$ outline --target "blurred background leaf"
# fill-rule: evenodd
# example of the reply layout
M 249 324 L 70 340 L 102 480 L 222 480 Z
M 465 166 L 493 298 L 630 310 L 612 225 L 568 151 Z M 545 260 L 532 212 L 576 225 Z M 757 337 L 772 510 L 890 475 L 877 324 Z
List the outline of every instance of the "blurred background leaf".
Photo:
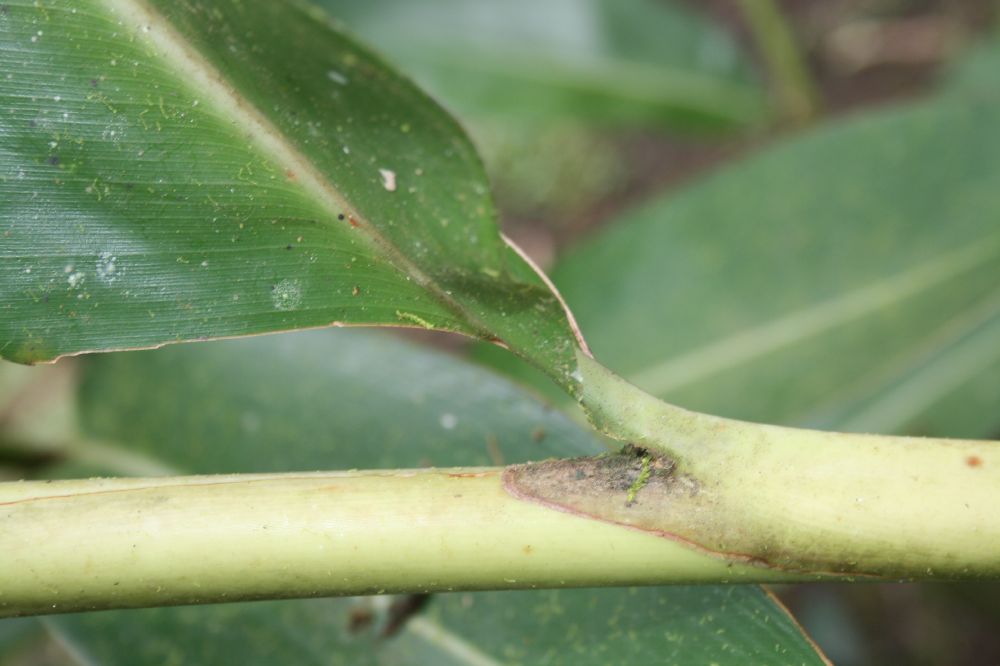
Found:
M 368 41 L 384 51 L 462 118 L 501 118 L 505 123 L 514 118 L 529 124 L 576 119 L 602 124 L 653 124 L 679 128 L 722 128 L 757 123 L 764 117 L 765 101 L 749 66 L 725 31 L 676 2 L 657 2 L 653 0 L 515 0 L 499 3 L 488 0 L 432 0 L 416 4 L 400 0 L 357 2 L 349 0 L 320 0 L 321 5 Z
M 698 8 L 677 1 L 639 0 L 570 0 L 493 2 L 489 0 L 434 0 L 417 4 L 399 0 L 320 0 L 321 5 L 385 54 L 464 121 L 484 157 L 494 190 L 509 217 L 530 219 L 555 228 L 572 225 L 575 218 L 590 218 L 611 199 L 623 196 L 629 189 L 636 132 L 677 138 L 694 133 L 708 145 L 717 145 L 719 137 L 756 131 L 770 118 L 766 93 L 752 64 L 728 30 Z M 526 244 L 545 238 L 535 234 L 518 240 Z M 532 234 L 525 224 L 513 232 Z
M 20 655 L 30 650 L 32 639 L 36 640 L 41 632 L 41 628 L 36 620 L 26 618 L 0 621 L 0 666 L 13 665 L 15 657 L 20 659 Z
M 604 449 L 593 434 L 489 372 L 443 354 L 372 332 L 320 331 L 98 356 L 86 359 L 79 393 L 80 419 L 86 437 L 112 451 L 116 442 L 129 443 L 129 454 L 155 461 L 166 470 L 201 473 L 496 464 L 599 452 Z M 789 616 L 757 586 L 682 587 L 453 594 L 433 596 L 425 611 L 397 627 L 398 637 L 384 638 L 406 597 L 317 600 L 94 613 L 47 618 L 46 625 L 93 664 L 223 663 L 378 663 L 382 664 L 654 662 L 663 658 L 722 663 L 822 663 Z M 71 459 L 53 471 L 58 475 L 77 476 L 108 471 Z
M 679 193 L 641 207 L 561 258 L 551 274 L 578 320 L 596 356 L 653 394 L 690 408 L 743 419 L 798 425 L 945 436 L 989 437 L 1000 427 L 1000 290 L 1000 134 L 994 126 L 1000 98 L 947 93 L 933 100 L 837 123 L 789 140 L 732 166 Z M 485 349 L 482 353 L 511 368 L 515 364 Z
M 1000 36 L 994 34 L 991 38 L 977 44 L 966 54 L 949 68 L 946 83 L 956 92 L 965 91 L 969 94 L 977 94 L 993 96 L 1000 94 L 1000 86 L 997 81 L 997 72 L 1000 67 Z

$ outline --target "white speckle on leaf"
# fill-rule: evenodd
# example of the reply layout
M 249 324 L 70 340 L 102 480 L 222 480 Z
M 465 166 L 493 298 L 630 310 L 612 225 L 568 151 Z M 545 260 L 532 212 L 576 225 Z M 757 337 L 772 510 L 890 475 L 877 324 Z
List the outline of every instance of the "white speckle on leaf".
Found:
M 102 282 L 110 284 L 120 277 L 121 271 L 117 263 L 117 257 L 110 252 L 102 252 L 98 257 L 95 268 L 97 276 Z
M 396 189 L 396 175 L 394 171 L 387 169 L 380 168 L 379 172 L 382 178 L 383 187 L 390 192 L 394 192 Z
M 456 426 L 458 422 L 457 418 L 454 414 L 450 413 L 443 413 L 440 417 L 440 426 L 446 430 L 453 430 Z
M 583 384 L 583 376 L 579 368 L 576 368 L 570 375 L 571 379 L 575 381 L 580 384 Z
M 284 279 L 272 287 L 272 301 L 275 309 L 283 311 L 295 310 L 301 304 L 302 296 L 302 291 L 301 286 L 298 280 L 288 279 Z
M 335 83 L 342 85 L 348 85 L 348 79 L 341 72 L 331 69 L 326 72 L 328 78 Z
M 72 289 L 76 289 L 78 287 L 84 282 L 85 276 L 83 272 L 78 271 L 70 273 L 67 278 L 67 282 Z

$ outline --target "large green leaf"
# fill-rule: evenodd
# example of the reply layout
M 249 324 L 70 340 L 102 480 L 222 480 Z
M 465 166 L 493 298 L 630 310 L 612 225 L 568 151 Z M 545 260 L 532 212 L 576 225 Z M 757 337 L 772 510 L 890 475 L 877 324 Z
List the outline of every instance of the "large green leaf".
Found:
M 296 334 L 93 357 L 80 390 L 81 417 L 90 436 L 133 443 L 137 452 L 188 472 L 309 470 L 314 468 L 489 464 L 600 451 L 601 446 L 594 436 L 490 373 L 435 352 L 421 350 L 386 336 L 340 331 Z M 525 664 L 651 662 L 812 664 L 821 661 L 790 618 L 755 586 L 441 594 L 392 640 L 378 640 L 388 602 L 367 598 L 122 611 L 54 617 L 46 620 L 94 664 L 239 663 Z M 373 627 L 347 629 L 371 614 Z M 130 636 L 128 651 L 121 644 L 122 635 Z
M 162 460 L 179 469 L 201 473 L 243 473 L 338 469 L 500 464 L 559 455 L 583 455 L 604 449 L 595 435 L 482 369 L 371 331 L 326 331 L 186 346 L 149 352 L 116 354 L 88 359 L 79 395 L 81 426 L 89 435 L 127 443 L 130 449 Z
M 764 95 L 732 39 L 720 29 L 676 4 L 643 0 L 550 0 L 540 3 L 533 0 L 434 0 L 415 3 L 404 0 L 319 0 L 321 4 L 353 30 L 381 48 L 449 106 L 466 116 L 515 118 L 533 123 L 549 120 L 563 122 L 571 118 L 587 121 L 665 124 L 686 127 L 727 127 L 761 121 L 764 114 Z
M 87 659 L 85 663 L 98 665 L 193 664 L 411 664 L 418 665 L 579 664 L 658 663 L 794 665 L 823 663 L 793 623 L 757 588 L 735 586 L 727 588 L 656 588 L 621 590 L 578 590 L 453 594 L 434 597 L 427 611 L 409 621 L 400 632 L 388 640 L 376 641 L 371 628 L 352 633 L 349 627 L 370 612 L 373 599 L 301 601 L 122 611 L 49 619 L 50 623 Z M 129 636 L 127 649 L 121 636 Z
M 553 275 L 598 357 L 646 390 L 690 408 L 752 420 L 859 430 L 975 437 L 992 436 L 1000 425 L 1000 139 L 995 120 L 1000 107 L 994 95 L 949 95 L 930 102 L 853 119 L 790 140 L 731 167 L 682 192 L 648 204 L 562 259 Z
M 498 340 L 529 358 L 566 385 L 573 370 L 573 338 L 558 303 L 531 269 L 499 236 L 485 178 L 475 152 L 455 122 L 407 81 L 329 24 L 322 13 L 298 2 L 71 0 L 38 3 L 22 0 L 3 4 L 0 21 L 0 291 L 0 357 L 29 363 L 83 351 L 152 346 L 169 342 L 335 324 L 377 324 L 430 327 Z

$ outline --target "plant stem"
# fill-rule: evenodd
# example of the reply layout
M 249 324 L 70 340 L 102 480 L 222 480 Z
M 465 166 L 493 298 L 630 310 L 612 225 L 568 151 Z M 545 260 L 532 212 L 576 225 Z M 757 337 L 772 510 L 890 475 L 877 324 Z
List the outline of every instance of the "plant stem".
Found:
M 769 582 L 835 578 L 944 579 L 1000 576 L 1000 448 L 993 442 L 887 437 L 827 433 L 745 423 L 694 413 L 663 403 L 632 386 L 581 352 L 578 359 L 583 403 L 596 427 L 631 444 L 617 454 L 489 468 L 0 483 L 0 616 L 270 598 L 485 589 L 713 582 Z
M 644 520 L 644 529 L 684 539 L 722 557 L 788 571 L 823 572 L 902 579 L 1000 577 L 1000 442 L 898 437 L 823 432 L 748 423 L 691 412 L 659 401 L 621 379 L 587 356 L 579 354 L 584 405 L 596 427 L 610 435 L 656 452 L 670 463 L 669 474 L 645 484 L 646 506 L 657 506 Z M 614 505 L 583 500 L 573 507 L 538 492 L 539 499 L 565 509 L 620 522 Z M 634 511 L 629 518 L 633 525 L 640 520 Z
M 774 0 L 740 0 L 739 5 L 768 70 L 774 95 L 784 116 L 794 123 L 804 123 L 812 119 L 819 110 L 819 94 L 809 72 L 807 63 L 797 44 L 793 33 Z
M 788 580 L 801 578 L 708 556 L 668 539 L 559 511 L 516 498 L 503 487 L 502 468 L 458 468 L 454 469 L 267 475 L 247 475 L 9 483 L 0 485 L 0 617 L 82 610 L 275 598 L 429 591 L 649 584 L 687 582 Z

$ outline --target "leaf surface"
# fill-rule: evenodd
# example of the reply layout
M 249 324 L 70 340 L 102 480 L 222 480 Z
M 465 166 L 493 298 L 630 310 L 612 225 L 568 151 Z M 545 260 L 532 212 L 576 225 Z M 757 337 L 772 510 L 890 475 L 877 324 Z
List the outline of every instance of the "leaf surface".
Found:
M 153 351 L 91 357 L 80 394 L 81 417 L 89 437 L 135 443 L 131 451 L 186 472 L 285 471 L 325 468 L 493 464 L 597 452 L 603 448 L 593 435 L 491 373 L 435 352 L 421 350 L 384 335 L 326 331 L 175 347 Z M 377 639 L 387 623 L 388 598 L 335 599 L 107 612 L 54 617 L 46 620 L 95 664 L 239 661 L 243 663 L 516 664 L 603 663 L 625 659 L 638 663 L 660 661 L 667 655 L 684 662 L 811 664 L 822 662 L 789 616 L 756 586 L 664 587 L 658 588 L 438 594 L 391 639 Z M 128 652 L 122 649 L 122 635 L 130 636 Z
M 81 352 L 155 346 L 171 342 L 343 324 L 374 324 L 434 328 L 499 341 L 534 361 L 565 386 L 572 382 L 574 338 L 559 304 L 537 275 L 499 236 L 486 180 L 475 152 L 457 124 L 418 89 L 330 24 L 320 11 L 298 2 L 66 0 L 47 3 L 9 2 L 0 17 L 0 110 L 0 357 L 29 363 Z
M 765 114 L 765 97 L 731 36 L 676 3 L 661 3 L 645 0 L 552 0 L 542 3 L 520 0 L 498 3 L 487 0 L 434 0 L 417 4 L 399 0 L 356 2 L 349 0 L 323 0 L 320 4 L 346 23 L 348 27 L 381 48 L 418 81 L 464 117 L 516 119 L 528 123 L 574 119 L 586 122 L 666 125 L 675 128 L 731 128 L 760 122 Z

